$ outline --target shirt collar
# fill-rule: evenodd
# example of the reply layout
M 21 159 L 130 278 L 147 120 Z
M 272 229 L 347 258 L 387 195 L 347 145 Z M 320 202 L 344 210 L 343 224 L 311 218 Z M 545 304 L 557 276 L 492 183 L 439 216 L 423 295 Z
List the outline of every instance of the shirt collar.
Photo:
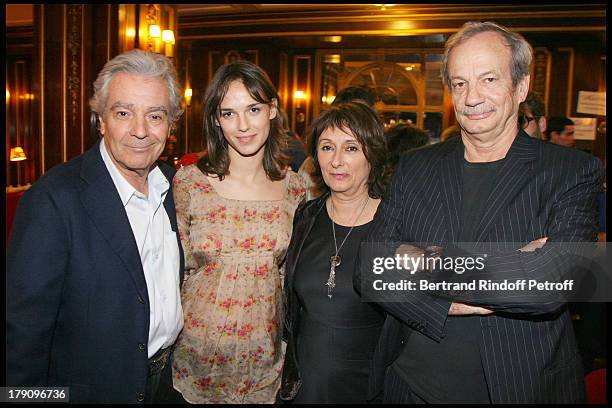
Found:
M 115 164 L 112 160 L 106 148 L 103 137 L 100 143 L 100 151 L 102 158 L 119 194 L 124 207 L 128 204 L 131 198 L 135 195 L 143 197 L 142 193 L 136 190 L 124 177 L 120 172 Z M 149 195 L 151 197 L 160 197 L 169 190 L 170 185 L 167 179 L 157 165 L 149 173 L 148 177 Z

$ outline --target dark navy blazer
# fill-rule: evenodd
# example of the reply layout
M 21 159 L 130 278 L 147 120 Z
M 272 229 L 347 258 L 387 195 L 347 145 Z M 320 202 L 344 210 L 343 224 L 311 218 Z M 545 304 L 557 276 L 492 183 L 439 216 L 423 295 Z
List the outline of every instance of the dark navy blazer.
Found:
M 70 402 L 133 403 L 142 402 L 148 375 L 148 360 L 149 302 L 145 278 L 136 242 L 120 197 L 101 157 L 98 142 L 88 151 L 72 160 L 55 167 L 37 181 L 24 195 L 17 210 L 7 251 L 6 270 L 7 294 L 7 386 L 69 386 Z M 180 252 L 180 282 L 183 276 L 183 254 L 178 234 L 173 196 L 171 188 L 163 204 L 176 233 Z M 171 182 L 174 169 L 160 161 L 160 169 Z

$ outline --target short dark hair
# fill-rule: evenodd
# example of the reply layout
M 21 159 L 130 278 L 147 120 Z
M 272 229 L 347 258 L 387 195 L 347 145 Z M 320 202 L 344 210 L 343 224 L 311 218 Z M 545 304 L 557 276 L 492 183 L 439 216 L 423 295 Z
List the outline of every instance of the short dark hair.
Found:
M 312 126 L 309 141 L 309 152 L 313 159 L 314 169 L 312 173 L 313 183 L 321 194 L 329 192 L 329 188 L 324 182 L 317 156 L 317 147 L 319 138 L 325 130 L 333 128 L 342 129 L 351 133 L 361 145 L 365 156 L 370 165 L 370 173 L 368 179 L 368 195 L 373 198 L 382 198 L 386 189 L 388 180 L 387 167 L 387 144 L 382 125 L 378 116 L 374 109 L 365 103 L 357 101 L 348 103 L 333 105 L 327 110 L 321 113 Z
M 252 98 L 261 103 L 268 104 L 276 103 L 277 115 L 271 120 L 270 133 L 264 147 L 263 165 L 267 176 L 272 180 L 282 180 L 285 175 L 285 169 L 289 160 L 287 154 L 287 130 L 284 117 L 280 112 L 280 100 L 277 92 L 267 74 L 258 66 L 248 61 L 239 60 L 220 67 L 216 72 L 205 93 L 203 113 L 204 118 L 203 135 L 205 150 L 204 156 L 198 161 L 197 165 L 205 174 L 215 174 L 221 181 L 229 172 L 230 160 L 228 150 L 228 143 L 223 134 L 221 127 L 217 123 L 220 113 L 220 105 L 232 82 L 239 81 L 243 83 Z
M 527 96 L 525 100 L 519 106 L 519 128 L 523 128 L 526 124 L 526 118 L 528 114 L 529 111 L 533 117 L 536 121 L 545 115 L 545 105 L 543 100 L 539 94 L 533 91 L 529 91 Z
M 556 117 L 551 117 L 547 122 L 547 127 L 545 133 L 548 140 L 550 140 L 550 136 L 552 132 L 563 132 L 566 126 L 576 125 L 572 120 L 566 117 L 562 116 L 558 116 Z
M 347 103 L 359 100 L 364 102 L 370 106 L 370 107 L 374 107 L 376 102 L 376 96 L 375 92 L 371 88 L 361 87 L 347 87 L 340 90 L 333 100 L 332 105 L 336 105 L 340 104 Z
M 388 146 L 388 161 L 390 166 L 393 168 L 398 161 L 402 153 L 407 151 L 425 146 L 430 143 L 430 138 L 427 132 L 411 124 L 398 124 L 388 130 L 386 134 Z

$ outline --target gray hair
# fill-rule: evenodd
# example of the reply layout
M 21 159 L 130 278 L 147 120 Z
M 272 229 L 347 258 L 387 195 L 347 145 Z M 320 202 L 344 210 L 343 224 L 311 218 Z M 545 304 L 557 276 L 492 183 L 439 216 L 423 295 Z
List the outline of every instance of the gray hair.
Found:
M 491 31 L 498 33 L 503 39 L 508 47 L 510 47 L 511 61 L 511 73 L 513 88 L 526 76 L 530 74 L 530 67 L 533 56 L 533 51 L 531 45 L 519 34 L 511 31 L 505 27 L 493 22 L 481 22 L 471 21 L 465 23 L 459 31 L 450 37 L 446 43 L 443 58 L 441 70 L 442 77 L 447 86 L 451 89 L 451 83 L 448 71 L 448 63 L 450 54 L 454 48 L 480 33 Z
M 106 108 L 109 84 L 114 75 L 120 73 L 125 73 L 142 75 L 150 77 L 158 78 L 165 81 L 167 85 L 169 98 L 170 102 L 169 113 L 168 112 L 171 126 L 179 119 L 183 112 L 181 108 L 182 89 L 178 81 L 176 71 L 170 60 L 164 56 L 150 52 L 138 49 L 134 49 L 123 53 L 115 57 L 106 63 L 94 83 L 94 93 L 89 102 L 91 110 L 98 116 L 101 116 Z

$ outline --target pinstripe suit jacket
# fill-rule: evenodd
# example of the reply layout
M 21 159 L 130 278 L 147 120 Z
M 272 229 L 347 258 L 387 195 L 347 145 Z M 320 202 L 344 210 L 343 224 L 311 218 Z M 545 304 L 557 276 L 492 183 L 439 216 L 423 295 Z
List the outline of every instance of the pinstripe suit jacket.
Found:
M 595 241 L 597 232 L 597 195 L 601 189 L 603 174 L 601 161 L 589 154 L 530 138 L 521 130 L 514 141 L 502 165 L 477 230 L 478 242 L 527 242 L 547 236 L 549 242 Z M 492 403 L 573 402 L 583 400 L 584 396 L 581 362 L 578 356 L 572 325 L 565 305 L 551 298 L 531 303 L 488 300 L 457 294 L 453 300 L 486 306 L 494 309 L 497 313 L 480 317 L 481 329 L 479 348 Z M 405 154 L 398 164 L 387 194 L 380 207 L 366 241 L 425 242 L 455 243 L 459 237 L 462 187 L 461 170 L 464 148 L 460 137 L 446 142 Z M 379 303 L 389 313 L 376 352 L 370 380 L 369 397 L 374 398 L 381 391 L 385 369 L 397 358 L 405 341 L 402 326 L 406 325 L 438 341 L 445 336 L 444 327 L 451 301 L 447 298 L 430 296 L 416 290 L 385 294 L 387 301 Z M 540 278 L 555 271 L 542 267 L 548 255 L 545 245 L 541 251 L 528 253 L 512 251 L 489 260 L 506 279 Z M 361 290 L 361 278 L 373 275 L 365 270 L 355 275 L 355 289 Z

